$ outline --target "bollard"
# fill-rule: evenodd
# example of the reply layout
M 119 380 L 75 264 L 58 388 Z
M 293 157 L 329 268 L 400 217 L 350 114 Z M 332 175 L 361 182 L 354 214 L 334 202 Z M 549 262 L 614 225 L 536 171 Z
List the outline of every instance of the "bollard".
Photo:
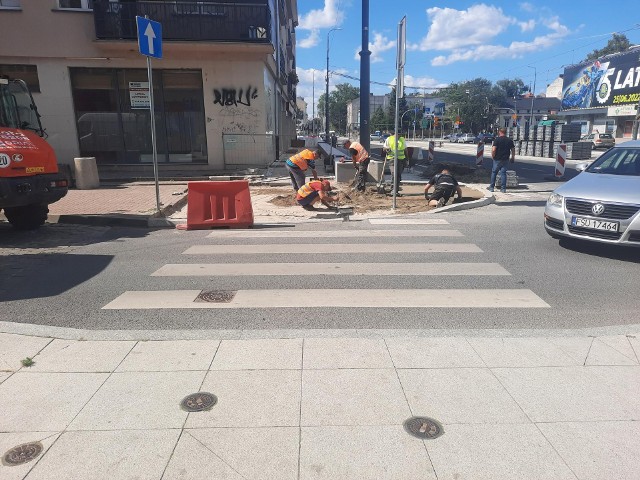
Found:
M 484 153 L 484 142 L 480 141 L 477 146 L 476 161 L 476 165 L 477 167 L 481 167 L 483 163 Z
M 96 157 L 79 157 L 74 159 L 74 163 L 76 183 L 76 189 L 81 190 L 94 189 L 99 188 L 100 184 L 96 161 Z
M 555 175 L 556 179 L 560 179 L 564 176 L 566 159 L 566 144 L 559 144 L 557 151 L 555 169 Z
M 434 161 L 434 156 L 435 142 L 433 141 L 429 141 L 428 161 L 429 164 L 432 164 Z

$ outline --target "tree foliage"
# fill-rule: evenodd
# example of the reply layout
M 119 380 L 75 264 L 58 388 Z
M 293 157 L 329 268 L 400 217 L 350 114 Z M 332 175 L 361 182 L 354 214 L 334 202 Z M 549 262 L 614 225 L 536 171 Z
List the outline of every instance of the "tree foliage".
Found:
M 529 87 L 525 85 L 521 78 L 514 79 L 503 79 L 496 82 L 496 86 L 500 88 L 504 93 L 505 97 L 510 98 L 520 95 L 525 92 L 529 91 Z
M 371 117 L 370 124 L 372 131 L 380 130 L 384 130 L 388 129 L 388 121 L 384 111 L 381 107 L 378 107 Z
M 336 85 L 336 89 L 329 93 L 329 119 L 330 129 L 336 130 L 345 133 L 347 128 L 346 122 L 347 114 L 347 104 L 359 97 L 360 93 L 359 88 L 346 83 Z M 318 109 L 319 115 L 324 121 L 325 117 L 325 110 L 326 94 L 322 94 L 319 99 L 318 104 Z
M 388 124 L 390 124 L 390 129 L 393 130 L 395 125 L 396 92 L 395 85 L 391 90 L 387 115 Z M 404 113 L 408 111 L 409 107 L 405 96 L 403 91 L 403 95 L 400 99 L 399 104 L 399 115 L 402 120 L 402 125 L 399 125 L 401 131 L 406 128 L 411 120 L 408 118 L 409 114 L 402 117 Z
M 584 61 L 592 61 L 607 55 L 618 53 L 625 51 L 631 46 L 631 44 L 625 34 L 621 34 L 613 33 L 612 37 L 604 48 L 595 50 L 589 54 L 587 56 Z
M 490 129 L 495 120 L 495 109 L 505 101 L 505 92 L 503 88 L 484 78 L 477 78 L 470 81 L 451 84 L 440 92 L 447 106 L 447 122 L 455 122 L 458 116 L 462 123 L 460 127 L 461 131 L 475 133 Z

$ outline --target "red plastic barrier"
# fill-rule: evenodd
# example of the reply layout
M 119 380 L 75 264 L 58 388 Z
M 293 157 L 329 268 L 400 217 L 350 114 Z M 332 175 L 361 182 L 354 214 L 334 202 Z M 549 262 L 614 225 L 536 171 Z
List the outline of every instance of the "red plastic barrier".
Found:
M 244 228 L 252 226 L 254 221 L 248 181 L 242 179 L 241 181 L 201 182 L 188 182 L 188 198 L 187 225 L 177 225 L 177 229 L 189 230 L 219 227 Z

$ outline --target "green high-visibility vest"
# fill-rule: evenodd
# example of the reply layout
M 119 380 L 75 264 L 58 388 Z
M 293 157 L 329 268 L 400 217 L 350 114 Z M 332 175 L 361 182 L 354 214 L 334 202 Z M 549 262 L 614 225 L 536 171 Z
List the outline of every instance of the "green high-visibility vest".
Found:
M 390 148 L 386 156 L 387 160 L 393 160 L 395 153 L 395 147 L 396 139 L 394 134 L 388 138 Z M 405 150 L 406 146 L 405 142 L 405 138 L 401 136 L 398 145 L 398 160 L 405 160 Z

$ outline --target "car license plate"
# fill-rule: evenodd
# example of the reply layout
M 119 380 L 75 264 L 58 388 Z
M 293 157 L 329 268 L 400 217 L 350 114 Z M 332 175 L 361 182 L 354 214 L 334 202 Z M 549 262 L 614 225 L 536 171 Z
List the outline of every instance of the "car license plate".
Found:
M 572 219 L 572 226 L 585 228 L 615 232 L 618 232 L 619 227 L 619 223 L 617 222 L 602 221 L 593 219 L 578 217 L 574 216 Z

